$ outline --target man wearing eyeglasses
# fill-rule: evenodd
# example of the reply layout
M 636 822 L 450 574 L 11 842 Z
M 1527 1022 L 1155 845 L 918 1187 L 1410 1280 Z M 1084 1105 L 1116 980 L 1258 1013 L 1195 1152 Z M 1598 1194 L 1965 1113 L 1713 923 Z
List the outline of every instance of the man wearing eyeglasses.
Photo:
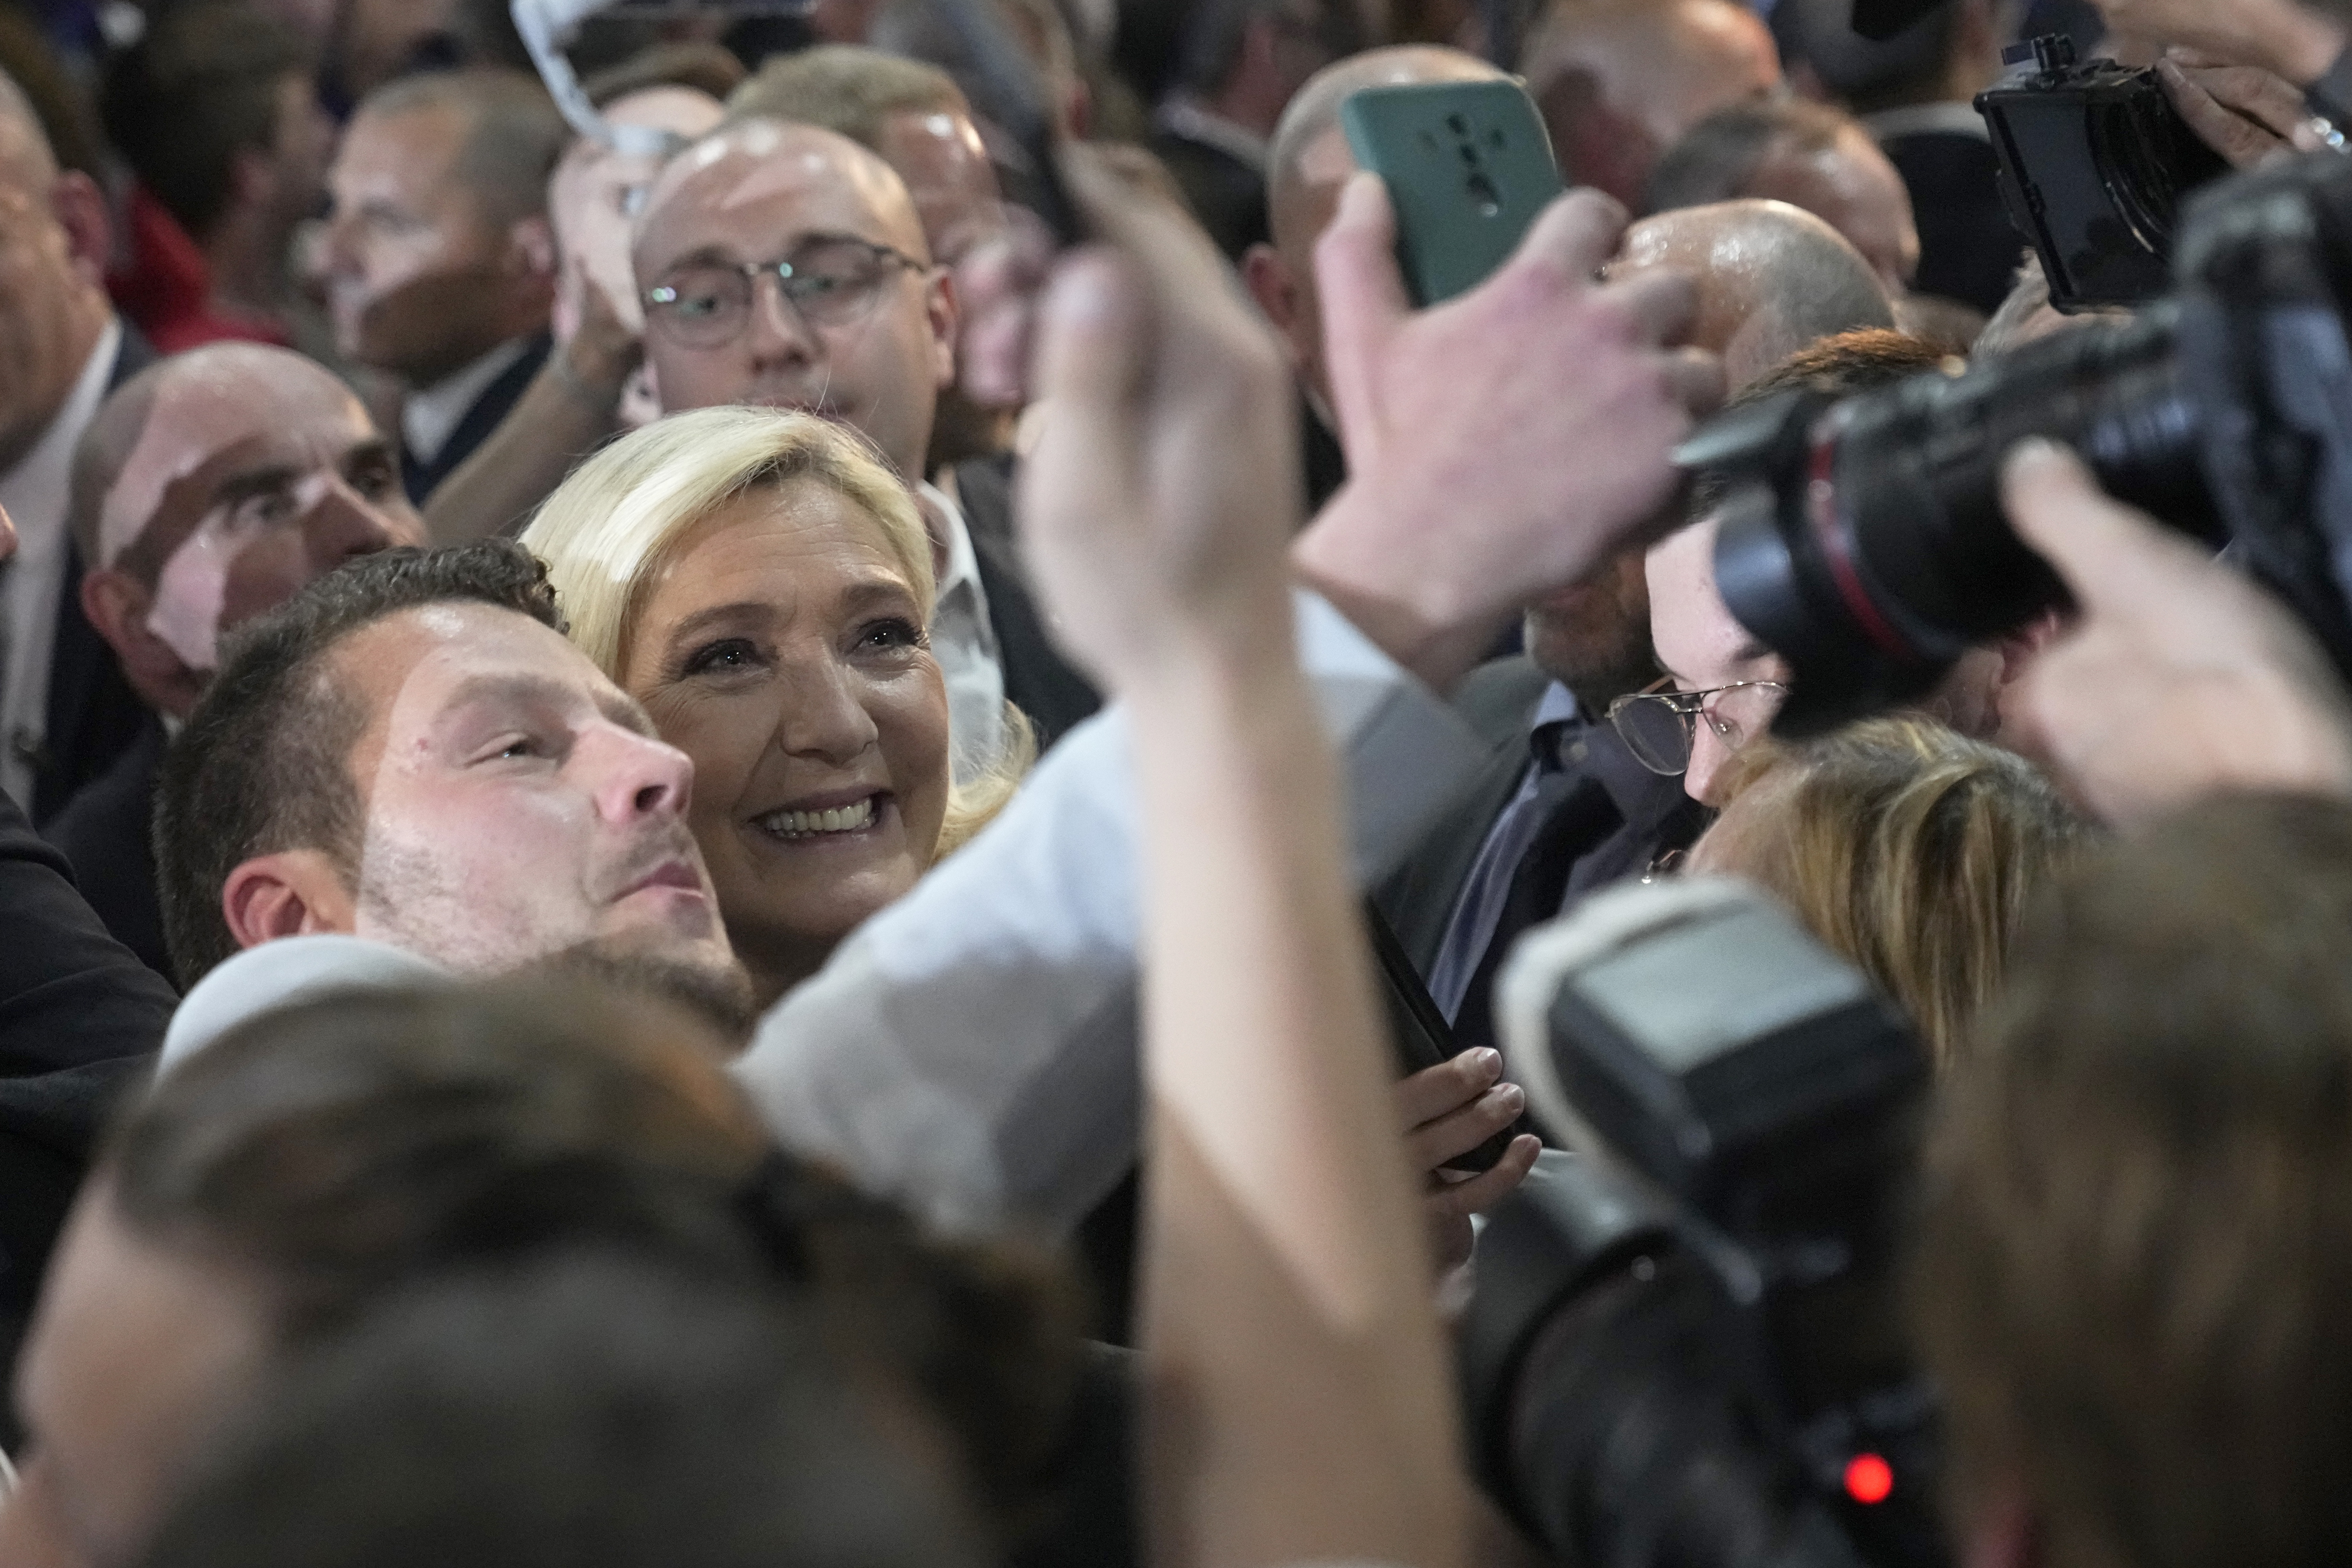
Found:
M 1042 742 L 1079 714 L 1039 713 L 1031 691 L 1063 689 L 1076 680 L 1034 627 L 1035 615 L 1015 576 L 983 572 L 960 500 L 926 480 L 924 464 L 940 394 L 955 379 L 956 298 L 947 270 L 934 265 L 914 203 L 900 177 L 877 154 L 831 131 L 757 117 L 723 127 L 677 157 L 654 184 L 636 233 L 633 262 L 646 318 L 646 359 L 664 413 L 736 403 L 810 410 L 859 429 L 918 490 L 932 535 L 940 586 L 932 644 L 948 682 L 955 771 L 961 780 L 985 770 L 1002 752 L 1008 696 L 1039 721 Z
M 1496 1044 L 1491 1005 L 1494 978 L 1517 937 L 1584 893 L 1634 875 L 1693 842 L 1702 816 L 1676 784 L 1635 759 L 1604 717 L 1612 700 L 1649 681 L 1656 672 L 1648 649 L 1649 608 L 1639 549 L 1614 555 L 1584 579 L 1536 603 L 1525 616 L 1527 656 L 1489 664 L 1466 680 L 1454 706 L 1493 748 L 1478 779 L 1412 859 L 1374 897 L 1462 1048 Z

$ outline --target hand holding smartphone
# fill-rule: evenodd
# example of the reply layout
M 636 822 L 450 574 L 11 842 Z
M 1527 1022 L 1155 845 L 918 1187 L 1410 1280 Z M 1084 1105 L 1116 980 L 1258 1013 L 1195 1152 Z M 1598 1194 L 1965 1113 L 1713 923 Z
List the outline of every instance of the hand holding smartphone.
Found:
M 1514 252 L 1538 216 L 1564 189 L 1545 128 L 1526 91 L 1513 79 L 1367 88 L 1343 100 L 1341 124 L 1359 164 L 1382 177 L 1395 215 L 1399 264 L 1416 304 L 1426 307 L 1464 293 L 1487 278 Z

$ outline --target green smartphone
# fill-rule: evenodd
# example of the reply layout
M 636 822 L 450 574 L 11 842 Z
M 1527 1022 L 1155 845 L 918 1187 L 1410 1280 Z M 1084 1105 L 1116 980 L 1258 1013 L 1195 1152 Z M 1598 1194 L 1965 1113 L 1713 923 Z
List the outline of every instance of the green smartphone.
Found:
M 1545 128 L 1532 100 L 1516 80 L 1496 80 L 1367 88 L 1347 97 L 1340 108 L 1341 123 L 1358 163 L 1383 177 L 1396 217 L 1398 255 L 1403 275 L 1418 305 L 1433 305 L 1476 286 L 1507 258 L 1539 213 L 1564 189 Z

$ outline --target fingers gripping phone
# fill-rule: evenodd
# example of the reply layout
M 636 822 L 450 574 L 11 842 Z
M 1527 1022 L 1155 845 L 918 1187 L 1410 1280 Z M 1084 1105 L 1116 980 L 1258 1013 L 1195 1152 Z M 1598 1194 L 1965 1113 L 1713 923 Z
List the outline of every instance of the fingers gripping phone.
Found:
M 1546 131 L 1532 100 L 1516 80 L 1496 80 L 1369 88 L 1350 95 L 1340 106 L 1341 124 L 1359 164 L 1382 176 L 1396 216 L 1398 258 L 1402 274 L 1417 305 L 1433 305 L 1475 287 L 1507 259 L 1540 212 L 1564 189 Z

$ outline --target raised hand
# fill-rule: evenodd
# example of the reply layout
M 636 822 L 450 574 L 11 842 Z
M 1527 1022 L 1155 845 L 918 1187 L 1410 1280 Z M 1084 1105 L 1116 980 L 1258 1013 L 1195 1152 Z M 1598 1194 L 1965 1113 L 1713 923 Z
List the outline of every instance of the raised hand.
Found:
M 1402 662 L 1441 688 L 1470 668 L 1508 616 L 1540 595 L 1580 579 L 1677 493 L 1670 450 L 1723 395 L 1720 364 L 1698 351 L 1673 347 L 1693 315 L 1696 290 L 1688 278 L 1664 270 L 1605 283 L 1596 279 L 1626 226 L 1622 208 L 1595 191 L 1570 192 L 1542 214 L 1513 258 L 1480 288 L 1425 311 L 1411 310 L 1393 257 L 1394 220 L 1378 176 L 1357 174 L 1317 250 L 1327 364 L 1351 479 L 1293 550 L 1300 573 Z
M 1289 616 L 1282 555 L 1300 513 L 1295 397 L 1276 343 L 1232 284 L 1207 238 L 1186 217 L 1074 150 L 1066 163 L 1072 195 L 1106 244 L 1076 251 L 1063 259 L 1044 304 L 1036 388 L 1046 402 L 1041 441 L 1024 466 L 1020 503 L 1029 559 L 1067 650 L 1107 685 L 1121 691 L 1163 669 L 1168 655 L 1240 646 L 1288 658 Z
M 2083 804 L 2108 821 L 2127 825 L 2224 789 L 2273 790 L 2352 796 L 2352 706 L 2320 649 L 2284 607 L 2255 585 L 2135 510 L 2106 497 L 2078 458 L 2048 442 L 2029 442 L 2012 454 L 2004 471 L 2003 501 L 2018 533 L 2056 568 L 2076 601 L 2078 618 L 2020 679 L 2018 718 L 2027 750 L 2047 759 Z

